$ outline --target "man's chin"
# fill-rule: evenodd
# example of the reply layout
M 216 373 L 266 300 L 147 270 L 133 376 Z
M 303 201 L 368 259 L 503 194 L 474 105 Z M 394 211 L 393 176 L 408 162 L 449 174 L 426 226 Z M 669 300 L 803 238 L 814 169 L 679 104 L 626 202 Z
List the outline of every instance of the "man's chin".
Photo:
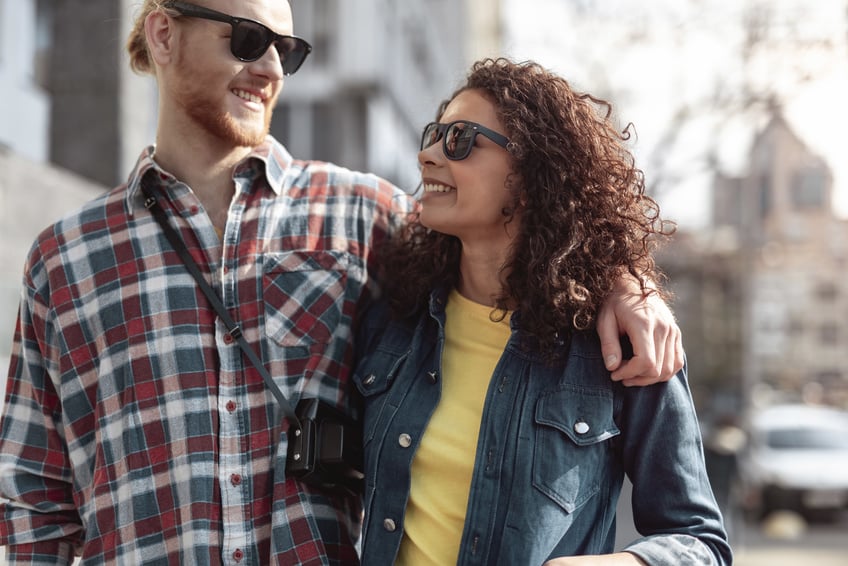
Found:
M 252 148 L 257 146 L 264 142 L 269 132 L 269 128 L 244 128 L 231 123 L 223 125 L 223 127 L 212 133 L 222 140 L 235 147 L 248 147 Z
M 270 125 L 270 120 L 266 121 L 261 124 L 256 124 L 242 125 L 233 120 L 227 126 L 229 140 L 236 145 L 240 147 L 254 147 L 259 145 L 264 142 L 269 133 Z
M 248 147 L 253 148 L 263 143 L 268 134 L 267 130 L 260 133 L 252 133 L 242 132 L 233 135 L 230 140 L 233 144 L 239 147 Z
M 199 105 L 191 108 L 191 113 L 195 123 L 213 137 L 218 139 L 222 143 L 234 147 L 256 147 L 265 141 L 270 129 L 270 115 L 265 119 L 239 119 L 226 112 L 214 111 L 210 108 L 203 108 Z

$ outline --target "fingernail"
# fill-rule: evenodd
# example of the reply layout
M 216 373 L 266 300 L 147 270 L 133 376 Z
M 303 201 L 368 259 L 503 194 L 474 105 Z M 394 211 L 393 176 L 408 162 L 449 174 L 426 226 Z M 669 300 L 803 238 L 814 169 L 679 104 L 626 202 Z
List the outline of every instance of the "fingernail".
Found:
M 614 365 L 618 359 L 616 355 L 612 354 L 607 356 L 606 355 L 605 361 L 606 367 L 610 367 Z

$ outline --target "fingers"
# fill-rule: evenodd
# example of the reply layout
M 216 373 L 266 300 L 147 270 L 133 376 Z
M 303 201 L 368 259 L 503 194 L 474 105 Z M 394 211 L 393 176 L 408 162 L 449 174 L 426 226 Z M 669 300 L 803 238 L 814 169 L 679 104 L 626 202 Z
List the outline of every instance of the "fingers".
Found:
M 621 381 L 627 383 L 642 385 L 647 385 L 661 381 L 660 377 L 661 365 L 657 364 L 656 359 L 656 350 L 643 353 L 634 352 L 633 358 L 626 360 L 611 374 L 611 378 L 615 381 Z
M 650 332 L 642 333 L 630 337 L 634 350 L 634 357 L 624 361 L 611 375 L 613 380 L 620 381 L 626 386 L 642 386 L 669 380 L 683 368 L 685 359 L 682 343 L 682 334 L 678 326 L 671 319 L 667 319 L 663 322 L 656 324 Z
M 685 364 L 685 352 L 683 346 L 682 330 L 679 327 L 675 326 L 676 331 L 676 335 L 674 353 L 673 374 L 676 374 L 682 370 Z
M 663 360 L 662 369 L 660 373 L 660 380 L 665 381 L 669 380 L 683 368 L 685 358 L 682 343 L 682 334 L 678 326 L 671 327 L 671 332 L 666 341 L 666 351 Z
M 684 360 L 681 332 L 671 310 L 658 293 L 644 291 L 633 278 L 623 277 L 616 284 L 615 289 L 599 311 L 596 325 L 605 366 L 612 374 L 612 379 L 630 385 L 646 385 L 671 379 L 683 366 Z M 622 333 L 628 336 L 633 349 L 633 358 L 623 361 L 620 340 Z
M 621 380 L 623 385 L 626 387 L 638 387 L 652 385 L 658 382 L 657 378 L 643 377 L 637 377 Z
M 606 368 L 610 371 L 616 370 L 620 365 L 622 357 L 622 353 L 620 341 L 620 335 L 614 312 L 610 309 L 603 307 L 598 315 L 597 328 L 601 344 L 601 348 Z

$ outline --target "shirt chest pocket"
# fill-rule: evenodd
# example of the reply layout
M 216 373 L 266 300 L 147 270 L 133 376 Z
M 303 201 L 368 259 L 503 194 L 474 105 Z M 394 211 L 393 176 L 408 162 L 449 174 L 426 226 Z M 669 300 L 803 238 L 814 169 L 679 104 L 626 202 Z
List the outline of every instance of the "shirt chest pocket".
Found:
M 266 255 L 263 273 L 263 297 L 265 308 L 265 326 L 268 337 L 281 346 L 310 346 L 314 343 L 328 343 L 343 320 L 346 290 L 351 269 L 349 253 L 335 251 L 322 251 L 308 250 Z
M 599 490 L 612 454 L 610 439 L 621 433 L 613 419 L 613 396 L 610 390 L 579 387 L 567 387 L 544 395 L 537 401 L 534 417 L 536 432 L 533 467 L 533 485 L 570 514 Z

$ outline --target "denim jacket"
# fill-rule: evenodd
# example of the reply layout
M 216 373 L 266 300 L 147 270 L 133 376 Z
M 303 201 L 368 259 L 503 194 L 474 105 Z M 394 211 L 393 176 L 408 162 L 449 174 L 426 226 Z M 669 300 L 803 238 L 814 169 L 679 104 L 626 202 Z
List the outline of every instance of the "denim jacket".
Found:
M 614 552 L 616 506 L 625 473 L 633 483 L 632 503 L 636 526 L 642 537 L 625 547 L 650 565 L 731 564 L 731 554 L 721 517 L 706 476 L 699 429 L 684 370 L 668 382 L 645 387 L 626 388 L 611 380 L 603 362 L 596 332 L 575 333 L 568 342 L 562 341 L 562 358 L 552 364 L 521 346 L 520 313 L 512 314 L 512 334 L 492 376 L 484 406 L 458 565 L 539 565 L 557 556 L 600 554 Z M 362 565 L 389 565 L 395 560 L 403 534 L 405 508 L 409 498 L 411 462 L 440 396 L 446 293 L 442 289 L 432 294 L 428 311 L 416 322 L 387 322 L 385 307 L 374 308 L 360 326 L 359 358 L 353 379 L 365 399 L 364 440 L 366 481 Z

